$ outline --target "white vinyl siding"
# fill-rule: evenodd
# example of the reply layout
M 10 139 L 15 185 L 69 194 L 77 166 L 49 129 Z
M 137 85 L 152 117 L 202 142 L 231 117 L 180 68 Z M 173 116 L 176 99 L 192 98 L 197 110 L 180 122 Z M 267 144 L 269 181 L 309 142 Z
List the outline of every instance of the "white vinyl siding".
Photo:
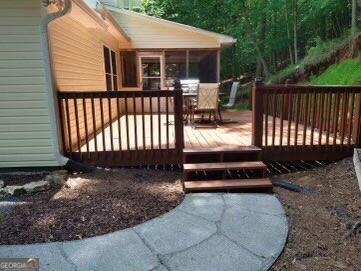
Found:
M 0 7 L 0 167 L 36 167 L 57 166 L 58 164 L 54 157 L 51 136 L 51 130 L 45 80 L 45 73 L 41 48 L 41 36 L 40 31 L 41 15 L 40 0 L 0 0 Z
M 133 14 L 132 12 L 122 11 L 116 11 L 112 10 L 111 12 L 122 28 L 131 38 L 131 47 L 139 49 L 146 48 L 219 48 L 220 44 L 218 39 L 201 34 L 185 30 L 178 27 L 171 26 L 142 16 Z M 129 44 L 124 43 L 119 45 L 123 48 L 129 48 Z

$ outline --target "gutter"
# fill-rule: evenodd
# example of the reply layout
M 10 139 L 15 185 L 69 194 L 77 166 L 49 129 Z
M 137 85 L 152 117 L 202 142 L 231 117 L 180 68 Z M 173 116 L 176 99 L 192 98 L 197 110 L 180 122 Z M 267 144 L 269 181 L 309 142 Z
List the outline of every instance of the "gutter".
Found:
M 53 148 L 53 152 L 56 160 L 60 166 L 64 166 L 69 162 L 69 158 L 62 155 L 60 151 L 61 147 L 61 136 L 60 125 L 58 116 L 59 116 L 57 101 L 57 93 L 54 74 L 53 70 L 51 54 L 50 49 L 50 44 L 48 30 L 48 25 L 53 21 L 60 17 L 64 16 L 70 12 L 72 7 L 72 0 L 64 0 L 64 5 L 63 9 L 57 12 L 52 13 L 48 14 L 42 19 L 41 26 L 41 42 L 43 57 L 45 72 L 46 86 L 46 90 L 48 98 L 48 102 L 49 114 L 51 129 L 51 137 Z M 51 0 L 43 0 L 42 3 L 45 7 L 50 4 Z

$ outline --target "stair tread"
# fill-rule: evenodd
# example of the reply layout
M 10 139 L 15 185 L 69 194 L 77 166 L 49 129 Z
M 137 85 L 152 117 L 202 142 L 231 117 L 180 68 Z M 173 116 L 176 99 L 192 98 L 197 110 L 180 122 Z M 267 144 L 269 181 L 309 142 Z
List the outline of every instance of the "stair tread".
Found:
M 260 179 L 241 179 L 219 180 L 196 181 L 185 181 L 184 184 L 185 190 L 201 190 L 224 189 L 238 189 L 267 188 L 272 188 L 272 182 L 267 178 Z
M 247 152 L 256 153 L 261 151 L 261 149 L 255 146 L 241 146 L 237 147 L 225 147 L 205 148 L 185 148 L 183 151 L 184 154 L 205 154 L 210 153 L 225 152 L 230 153 L 235 152 L 233 153 L 242 152 Z
M 203 163 L 195 163 L 185 164 L 184 163 L 183 168 L 185 172 L 197 171 L 201 170 L 208 171 L 229 170 L 251 169 L 264 169 L 267 167 L 263 162 L 259 161 L 248 161 L 246 162 L 225 162 Z

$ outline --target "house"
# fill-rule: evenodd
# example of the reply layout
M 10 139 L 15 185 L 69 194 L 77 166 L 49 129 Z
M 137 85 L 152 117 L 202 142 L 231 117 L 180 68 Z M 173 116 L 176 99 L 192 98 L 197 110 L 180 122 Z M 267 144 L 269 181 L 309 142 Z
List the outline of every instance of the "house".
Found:
M 58 109 L 57 93 L 65 91 L 110 91 L 167 89 L 174 78 L 199 78 L 201 83 L 214 83 L 220 81 L 220 52 L 223 47 L 232 46 L 236 41 L 231 37 L 145 15 L 121 8 L 120 1 L 103 1 L 106 5 L 94 0 L 0 0 L 0 168 L 21 167 L 48 167 L 65 165 L 69 159 L 63 156 L 62 145 L 63 138 Z M 96 129 L 100 124 L 96 123 L 91 129 Z M 73 115 L 75 103 L 70 110 Z M 112 114 L 104 121 L 109 122 Z

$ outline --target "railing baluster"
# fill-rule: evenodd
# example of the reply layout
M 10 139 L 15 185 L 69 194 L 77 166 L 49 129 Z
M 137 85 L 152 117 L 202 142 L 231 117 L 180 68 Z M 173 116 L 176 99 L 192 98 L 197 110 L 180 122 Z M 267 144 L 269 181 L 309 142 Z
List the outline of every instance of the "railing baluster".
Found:
M 290 91 L 288 94 L 288 121 L 287 142 L 287 146 L 290 146 L 291 134 L 291 130 L 292 114 L 292 94 Z
M 265 114 L 265 146 L 268 146 L 268 123 L 269 107 L 269 97 L 267 92 L 263 97 L 264 102 L 265 106 L 265 112 L 264 110 Z
M 303 145 L 306 145 L 307 137 L 308 120 L 309 118 L 309 99 L 310 93 L 307 91 L 305 94 L 305 99 L 304 116 L 304 121 L 303 126 L 304 124 L 303 135 Z
M 161 112 L 160 99 L 160 95 L 158 92 L 157 99 L 157 103 L 158 109 L 157 107 L 158 113 L 158 141 L 159 149 L 162 149 L 162 145 L 161 147 L 162 142 L 161 137 L 162 137 L 161 128 Z
M 89 143 L 88 126 L 88 119 L 87 114 L 86 101 L 84 97 L 83 96 L 82 103 L 83 109 L 84 121 L 85 135 L 86 145 L 86 149 L 88 156 L 89 154 Z
M 102 151 L 106 151 L 106 147 L 105 132 L 104 133 L 105 128 L 104 113 L 103 102 L 103 98 L 99 98 L 100 108 L 101 120 L 102 136 L 102 142 L 103 146 L 102 147 Z
M 95 152 L 98 152 L 98 148 L 97 135 L 96 118 L 95 110 L 94 95 L 92 95 L 91 98 L 91 106 L 92 120 L 94 143 L 94 148 Z
M 79 123 L 78 103 L 78 102 L 77 98 L 74 98 L 73 101 L 74 101 L 74 105 L 75 117 L 76 130 L 77 146 L 79 154 L 81 155 L 81 139 Z
M 312 114 L 311 131 L 311 136 L 310 145 L 314 145 L 314 138 L 315 124 L 316 120 L 317 104 L 317 93 L 313 93 L 313 101 L 312 108 L 313 106 Z
M 341 145 L 344 145 L 345 133 L 347 122 L 348 109 L 349 97 L 347 92 L 344 92 L 343 95 L 343 107 L 342 112 L 341 129 Z
M 272 125 L 272 146 L 276 145 L 275 144 L 275 140 L 276 134 L 275 135 L 276 127 L 276 108 L 277 110 L 276 105 L 277 101 L 276 98 L 277 94 L 274 94 L 273 97 L 273 104 L 272 113 L 273 111 L 272 116 L 273 114 L 272 122 L 273 120 Z
M 138 141 L 137 124 L 137 118 L 136 109 L 137 111 L 136 106 L 136 99 L 135 94 L 134 92 L 132 97 L 133 103 L 133 113 L 134 129 L 134 137 L 135 149 L 138 150 Z
M 284 113 L 284 98 L 285 94 L 283 92 L 279 94 L 281 95 L 280 109 L 280 146 L 284 145 L 283 144 L 283 129 L 284 115 L 283 117 Z
M 327 121 L 326 138 L 326 145 L 329 145 L 330 137 L 331 124 L 332 114 L 332 107 L 333 95 L 331 91 L 328 95 L 328 104 L 327 108 L 328 112 L 327 113 Z
M 296 116 L 295 123 L 296 121 L 295 126 L 295 144 L 293 145 L 297 146 L 298 144 L 298 130 L 300 114 L 301 98 L 300 94 L 297 90 L 296 99 Z
M 348 140 L 348 145 L 351 145 L 352 140 L 353 124 L 354 115 L 355 99 L 355 93 L 351 93 L 351 102 L 350 100 L 351 109 L 349 121 L 349 125 Z
M 129 116 L 128 109 L 129 111 L 128 106 L 128 95 L 125 95 L 125 113 L 126 131 L 127 143 L 126 141 L 127 149 L 128 150 L 130 150 L 130 146 L 129 129 L 130 129 L 129 124 Z
M 112 101 L 110 97 L 111 96 L 108 96 L 108 109 L 109 121 L 110 133 L 110 137 L 111 151 L 114 151 L 113 132 L 113 124 L 112 126 L 113 122 L 112 109 Z M 107 93 L 109 94 L 109 92 Z
M 143 143 L 143 150 L 146 150 L 146 136 L 145 132 L 146 134 L 145 123 L 145 118 L 144 101 L 144 97 L 141 97 L 141 106 L 142 122 L 142 127 Z
M 319 125 L 319 131 L 318 144 L 321 145 L 322 143 L 323 124 L 324 118 L 324 92 L 321 91 L 320 94 L 320 99 L 319 114 L 319 122 L 318 127 Z
M 118 97 L 116 98 L 117 110 L 117 117 L 118 131 L 118 135 L 119 151 L 123 150 L 122 149 L 121 128 L 121 115 L 120 104 L 121 104 L 119 100 L 121 99 Z
M 333 145 L 336 145 L 337 141 L 338 128 L 339 116 L 339 112 L 340 98 L 340 94 L 338 91 L 335 98 L 335 104 L 334 121 L 333 132 L 334 136 L 333 141 Z
M 169 119 L 169 107 L 168 103 L 169 103 L 168 97 L 163 98 L 165 99 L 166 115 L 166 139 L 167 137 L 166 144 L 167 150 L 169 150 L 169 124 L 170 126 Z
M 151 141 L 151 148 L 153 151 L 154 147 L 154 140 L 153 135 L 154 137 L 153 121 L 153 104 L 152 97 L 149 97 L 150 114 L 150 125 L 151 139 L 150 137 Z

